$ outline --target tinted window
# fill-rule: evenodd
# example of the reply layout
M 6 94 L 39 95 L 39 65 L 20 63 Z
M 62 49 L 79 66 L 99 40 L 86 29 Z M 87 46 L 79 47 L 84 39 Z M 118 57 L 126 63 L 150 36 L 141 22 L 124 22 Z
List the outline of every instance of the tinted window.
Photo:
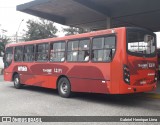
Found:
M 50 49 L 51 47 L 50 52 L 50 61 L 53 62 L 61 62 L 65 61 L 65 42 L 57 42 L 55 43 L 51 43 L 51 45 Z
M 76 41 L 72 41 L 68 42 L 68 51 L 73 51 L 78 50 L 78 45 L 79 41 L 78 40 Z
M 97 62 L 103 61 L 107 61 L 107 62 L 112 60 L 112 58 L 115 52 L 115 45 L 116 43 L 115 36 L 103 36 L 101 37 L 93 38 L 92 52 L 91 56 L 92 54 L 92 61 L 99 61 Z
M 19 62 L 23 61 L 23 47 L 21 46 L 17 46 L 19 47 L 15 47 L 14 56 L 14 61 Z
M 34 60 L 34 45 L 27 45 L 29 46 L 24 46 L 24 61 L 29 62 L 35 61 Z
M 48 43 L 44 44 L 40 44 L 36 45 L 36 61 L 42 62 L 47 61 L 48 61 L 48 57 L 49 47 Z
M 154 54 L 155 56 L 156 44 L 156 40 L 154 35 L 144 31 L 140 31 L 136 30 L 138 31 L 130 31 L 127 33 L 128 43 L 128 48 L 127 48 L 129 53 L 135 55 L 143 56 L 144 55 L 149 56 Z
M 89 54 L 90 56 L 89 52 L 90 44 L 90 40 L 80 40 L 79 43 L 79 47 L 78 60 L 79 61 L 83 62 L 84 61 L 89 61 Z
M 82 39 L 84 40 L 69 41 L 68 43 L 67 52 L 68 50 L 67 55 L 67 61 L 77 61 L 82 62 L 89 61 L 89 54 L 90 40 L 88 39 Z
M 76 41 L 69 41 L 68 43 L 68 47 L 67 45 L 68 49 L 66 50 L 68 50 L 67 55 L 67 61 L 78 61 L 78 45 L 79 41 L 78 40 Z
M 4 66 L 7 67 L 12 63 L 13 51 L 13 47 L 8 47 L 7 49 L 6 47 L 4 58 Z

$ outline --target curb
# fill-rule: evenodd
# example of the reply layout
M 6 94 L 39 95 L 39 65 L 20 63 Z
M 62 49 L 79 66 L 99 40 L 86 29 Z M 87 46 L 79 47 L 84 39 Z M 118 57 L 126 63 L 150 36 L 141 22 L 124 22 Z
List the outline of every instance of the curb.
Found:
M 160 83 L 158 81 L 157 86 L 156 90 L 157 89 L 155 92 L 145 93 L 145 96 L 149 98 L 158 99 L 160 99 Z
M 156 99 L 160 99 L 160 94 L 158 93 L 145 93 L 144 96 L 149 98 Z

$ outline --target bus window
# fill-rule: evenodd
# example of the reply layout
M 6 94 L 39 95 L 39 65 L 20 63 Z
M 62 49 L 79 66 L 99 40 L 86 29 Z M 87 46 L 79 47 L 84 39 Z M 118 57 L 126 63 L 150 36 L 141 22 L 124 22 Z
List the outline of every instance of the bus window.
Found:
M 129 31 L 128 34 L 128 52 L 133 55 L 146 56 L 155 55 L 155 50 L 156 46 L 155 44 L 156 42 L 153 36 L 147 34 L 147 32 L 143 32 L 139 31 L 140 32 L 134 31 Z
M 53 62 L 64 62 L 65 60 L 65 42 L 64 41 L 62 42 L 51 43 L 50 50 L 50 61 Z
M 115 53 L 115 47 L 116 43 L 114 42 L 116 42 L 116 38 L 113 36 L 109 36 L 111 37 L 105 37 L 105 43 L 104 48 L 112 50 L 110 51 L 110 55 L 109 55 L 112 59 Z
M 44 43 L 46 44 L 37 44 L 36 49 L 36 61 L 43 62 L 48 61 L 48 53 L 49 47 L 48 43 Z
M 13 47 L 8 47 L 7 49 L 6 47 L 5 55 L 4 56 L 4 60 L 3 58 L 4 62 L 4 67 L 6 68 L 12 63 L 13 51 Z
M 23 54 L 24 58 L 23 56 L 25 62 L 30 62 L 34 61 L 34 45 L 27 45 L 29 46 L 25 46 L 24 49 L 24 56 Z
M 90 40 L 88 39 L 83 39 L 85 40 L 80 40 L 79 43 L 79 47 L 78 60 L 79 61 L 83 62 L 84 61 L 89 61 L 89 54 Z
M 67 52 L 68 50 L 67 57 L 67 61 L 74 61 L 81 62 L 85 62 L 89 61 L 89 54 L 90 40 L 88 39 L 84 39 L 80 40 L 74 41 L 69 41 L 68 44 L 68 48 Z
M 67 54 L 67 61 L 78 61 L 78 47 L 79 41 L 78 40 L 76 41 L 69 41 L 68 44 L 67 48 L 68 46 L 67 51 L 68 51 Z
M 116 42 L 115 37 L 116 36 L 112 36 L 104 37 L 105 36 L 101 37 L 93 38 L 92 53 L 92 61 L 97 61 L 95 62 L 99 61 L 98 62 L 102 61 L 106 61 L 107 62 L 111 61 L 115 52 L 115 43 L 116 45 L 115 40 Z
M 15 46 L 14 55 L 14 60 L 15 62 L 19 62 L 23 61 L 23 47 L 21 46 L 17 46 L 16 48 Z

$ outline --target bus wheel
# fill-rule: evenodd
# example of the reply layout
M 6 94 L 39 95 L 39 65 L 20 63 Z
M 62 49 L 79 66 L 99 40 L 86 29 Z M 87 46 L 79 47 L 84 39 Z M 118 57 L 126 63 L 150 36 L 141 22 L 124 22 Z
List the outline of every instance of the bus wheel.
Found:
M 14 77 L 13 82 L 14 82 L 14 86 L 16 89 L 20 89 L 22 86 L 21 82 L 20 84 L 20 79 L 18 74 L 17 73 Z
M 66 78 L 65 77 L 61 78 L 58 82 L 58 92 L 61 97 L 68 98 L 71 96 L 71 86 L 69 80 Z

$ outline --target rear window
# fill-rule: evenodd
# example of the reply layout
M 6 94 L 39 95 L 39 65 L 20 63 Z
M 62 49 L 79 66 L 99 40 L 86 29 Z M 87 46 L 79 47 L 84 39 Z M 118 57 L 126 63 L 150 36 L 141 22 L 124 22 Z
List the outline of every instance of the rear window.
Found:
M 150 56 L 155 55 L 156 51 L 156 39 L 154 35 L 155 34 L 152 34 L 148 32 L 141 30 L 143 31 L 130 31 L 132 30 L 128 31 L 127 36 L 127 42 L 128 40 L 127 49 L 129 54 L 137 56 Z

